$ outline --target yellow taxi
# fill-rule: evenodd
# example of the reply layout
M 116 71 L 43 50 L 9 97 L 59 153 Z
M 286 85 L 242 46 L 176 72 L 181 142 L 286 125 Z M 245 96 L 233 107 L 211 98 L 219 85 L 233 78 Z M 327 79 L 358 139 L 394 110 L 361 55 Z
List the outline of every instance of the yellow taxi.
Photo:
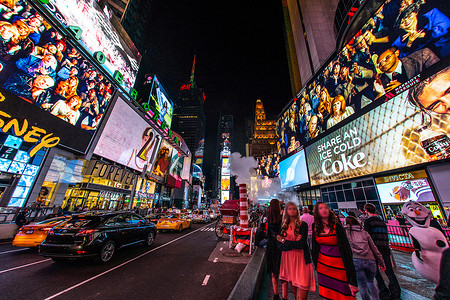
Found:
M 46 238 L 48 233 L 52 228 L 56 226 L 64 223 L 68 221 L 71 217 L 56 217 L 58 218 L 53 218 L 36 223 L 23 226 L 15 236 L 11 245 L 21 247 L 36 247 L 42 243 Z
M 181 232 L 183 229 L 190 228 L 191 226 L 192 220 L 187 216 L 181 214 L 173 213 L 174 214 L 169 214 L 164 216 L 159 219 L 158 220 L 157 225 L 157 229 L 161 231 L 168 230 L 173 230 Z

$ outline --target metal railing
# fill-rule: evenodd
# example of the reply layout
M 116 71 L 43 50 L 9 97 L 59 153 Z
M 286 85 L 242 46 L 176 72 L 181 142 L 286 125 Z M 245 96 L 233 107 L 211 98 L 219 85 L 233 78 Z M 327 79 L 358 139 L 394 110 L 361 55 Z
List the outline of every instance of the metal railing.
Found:
M 391 246 L 410 249 L 414 249 L 414 246 L 411 237 L 410 237 L 408 232 L 411 227 L 410 225 L 403 225 L 405 226 L 397 225 L 387 225 L 388 228 L 389 240 Z M 450 240 L 450 228 L 446 227 L 443 227 L 444 235 L 446 236 L 447 240 Z

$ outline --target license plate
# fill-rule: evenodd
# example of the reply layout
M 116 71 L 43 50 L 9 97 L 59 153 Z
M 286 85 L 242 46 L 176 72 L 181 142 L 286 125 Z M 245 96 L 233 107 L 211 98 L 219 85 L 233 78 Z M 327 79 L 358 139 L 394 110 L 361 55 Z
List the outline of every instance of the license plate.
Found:
M 25 234 L 31 234 L 35 231 L 33 230 L 29 230 L 25 231 Z

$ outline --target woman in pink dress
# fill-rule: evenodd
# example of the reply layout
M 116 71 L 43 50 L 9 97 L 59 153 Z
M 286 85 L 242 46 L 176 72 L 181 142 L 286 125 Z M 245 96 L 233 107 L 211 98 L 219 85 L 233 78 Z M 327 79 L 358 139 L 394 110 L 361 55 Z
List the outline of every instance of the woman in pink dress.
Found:
M 282 293 L 283 299 L 287 299 L 288 289 L 289 282 L 296 299 L 306 299 L 309 291 L 315 291 L 315 280 L 312 262 L 310 254 L 310 250 L 307 244 L 308 227 L 307 223 L 301 221 L 299 217 L 299 212 L 296 204 L 292 202 L 288 202 L 285 207 L 280 235 L 277 236 L 277 240 L 281 243 L 281 247 L 282 253 L 280 271 L 280 279 L 282 282 Z

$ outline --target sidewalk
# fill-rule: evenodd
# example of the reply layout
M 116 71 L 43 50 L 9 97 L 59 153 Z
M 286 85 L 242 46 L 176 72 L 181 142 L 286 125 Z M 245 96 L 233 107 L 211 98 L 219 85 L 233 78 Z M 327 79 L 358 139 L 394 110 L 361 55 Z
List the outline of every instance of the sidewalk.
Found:
M 394 250 L 393 252 L 397 267 L 396 274 L 402 288 L 402 300 L 419 300 L 432 299 L 434 292 L 434 284 L 421 277 L 416 271 L 411 261 L 411 254 Z M 269 276 L 265 274 L 259 294 L 258 300 L 263 300 L 272 299 L 273 293 Z M 308 299 L 315 300 L 322 299 L 317 291 L 308 295 Z M 290 291 L 288 298 L 290 300 L 295 300 L 294 296 Z M 281 284 L 279 289 L 280 297 L 281 295 Z M 361 299 L 358 293 L 356 300 L 357 299 Z

